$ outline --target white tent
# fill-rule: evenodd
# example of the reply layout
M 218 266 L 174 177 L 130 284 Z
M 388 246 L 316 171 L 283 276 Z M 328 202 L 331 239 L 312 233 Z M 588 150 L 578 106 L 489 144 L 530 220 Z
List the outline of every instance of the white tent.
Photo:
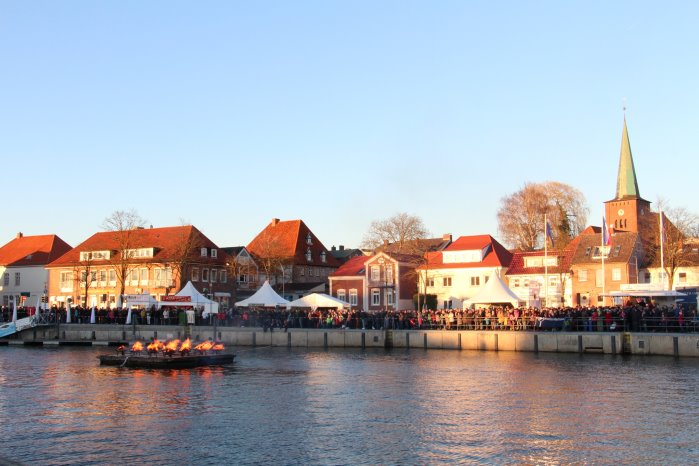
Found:
M 286 306 L 289 308 L 310 308 L 314 310 L 319 307 L 326 308 L 342 308 L 351 306 L 348 303 L 339 299 L 323 293 L 313 293 L 291 302 Z
M 202 316 L 206 318 L 211 314 L 218 314 L 219 303 L 211 300 L 207 298 L 196 289 L 190 280 L 175 296 L 184 297 L 189 297 L 189 301 L 164 301 L 159 304 L 162 306 L 178 306 L 203 307 Z
M 276 293 L 267 280 L 261 288 L 248 298 L 234 304 L 239 307 L 258 306 L 264 307 L 287 306 L 289 302 Z
M 486 304 L 511 303 L 514 307 L 519 306 L 522 301 L 520 299 L 503 281 L 500 277 L 493 273 L 487 282 L 475 296 L 464 301 L 465 305 Z

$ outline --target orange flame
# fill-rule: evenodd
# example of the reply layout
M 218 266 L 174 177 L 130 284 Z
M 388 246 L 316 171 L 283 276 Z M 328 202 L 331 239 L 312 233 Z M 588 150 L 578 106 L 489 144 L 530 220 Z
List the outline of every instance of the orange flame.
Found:
M 157 352 L 163 348 L 163 343 L 156 339 L 151 343 L 146 347 L 149 352 Z
M 136 341 L 133 345 L 131 349 L 132 352 L 139 352 L 143 351 L 144 348 L 142 343 L 140 341 Z
M 207 351 L 211 349 L 214 345 L 213 342 L 209 341 L 205 341 L 197 345 L 194 349 L 198 351 Z
M 190 338 L 187 338 L 181 345 L 179 349 L 180 352 L 187 352 L 191 350 L 192 346 Z
M 179 347 L 180 341 L 179 339 L 175 339 L 168 342 L 164 345 L 163 351 L 172 352 L 173 352 L 177 351 L 178 347 Z
M 212 348 L 213 351 L 220 351 L 224 350 L 224 345 L 221 343 L 216 343 Z

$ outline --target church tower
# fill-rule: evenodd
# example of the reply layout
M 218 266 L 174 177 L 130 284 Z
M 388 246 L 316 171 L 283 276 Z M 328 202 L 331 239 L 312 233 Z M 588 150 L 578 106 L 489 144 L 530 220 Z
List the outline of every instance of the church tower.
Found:
M 650 202 L 640 196 L 627 129 L 626 120 L 624 116 L 624 122 L 622 136 L 617 182 L 616 195 L 614 199 L 605 202 L 605 213 L 607 222 L 615 231 L 634 232 L 640 232 L 651 215 L 650 210 Z

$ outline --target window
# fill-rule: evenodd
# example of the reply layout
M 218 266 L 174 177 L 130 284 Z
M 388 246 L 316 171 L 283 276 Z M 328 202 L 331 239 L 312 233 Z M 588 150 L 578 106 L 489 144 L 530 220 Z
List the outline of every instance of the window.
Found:
M 585 282 L 589 279 L 588 278 L 587 270 L 579 270 L 578 273 L 578 281 L 581 282 Z
M 558 281 L 557 276 L 551 275 L 549 275 L 549 286 L 556 286 Z
M 686 283 L 687 281 L 687 274 L 684 272 L 680 272 L 678 275 L 678 282 L 681 283 Z
M 385 270 L 385 274 L 386 282 L 389 283 L 393 283 L 393 268 L 391 267 L 387 267 Z
M 221 270 L 219 276 L 220 282 L 223 283 L 227 283 L 227 274 L 226 270 Z
M 3 277 L 3 282 L 4 286 L 9 286 L 10 278 L 10 274 L 6 272 Z
M 322 251 L 320 255 L 321 262 L 326 263 L 327 256 L 325 251 Z
M 107 273 L 105 270 L 101 270 L 99 273 L 99 281 L 104 283 L 105 282 L 107 281 Z
M 430 287 L 434 287 L 434 277 L 433 279 L 432 277 L 427 279 L 427 286 Z
M 341 289 L 337 291 L 337 298 L 343 301 L 346 301 L 346 293 L 344 289 Z
M 115 285 L 116 283 L 116 271 L 112 269 L 113 270 L 109 270 L 109 281 L 110 285 Z
M 203 247 L 201 249 L 201 257 L 207 257 L 207 248 Z
M 520 285 L 520 280 L 517 278 L 516 278 L 512 280 L 512 287 L 515 288 L 519 287 Z
M 218 270 L 216 269 L 212 269 L 210 279 L 211 279 L 211 283 L 216 283 L 218 280 Z
M 476 276 L 472 277 L 471 278 L 471 286 L 479 286 L 480 284 L 480 277 Z
M 446 287 L 452 286 L 452 277 L 443 277 L 443 286 Z
M 372 289 L 371 295 L 372 297 L 372 305 L 380 305 L 380 290 L 378 289 Z
M 649 272 L 645 272 L 644 277 L 645 275 L 645 281 L 646 283 L 650 283 L 651 281 L 651 273 Z
M 312 253 L 310 248 L 307 248 L 306 255 L 305 253 L 306 260 L 310 262 L 312 259 Z
M 387 305 L 394 305 L 394 297 L 395 295 L 393 290 L 389 289 L 387 290 L 386 291 L 386 301 Z
M 305 276 L 305 267 L 300 267 L 300 276 Z
M 15 286 L 20 286 L 20 278 L 21 280 L 20 272 L 16 272 L 15 275 Z
M 613 268 L 612 271 L 612 280 L 615 281 L 621 281 L 621 268 Z
M 212 248 L 211 251 L 211 257 L 213 258 L 217 258 L 217 249 Z
M 312 245 L 312 236 L 310 232 L 309 232 L 306 237 L 306 242 L 308 245 Z
M 620 252 L 621 247 L 622 246 L 618 245 L 614 247 L 614 249 L 613 253 L 614 257 L 618 257 Z
M 203 268 L 202 271 L 201 275 L 202 277 L 202 282 L 208 282 L 209 280 L 209 269 L 207 268 Z
M 245 274 L 240 274 L 238 277 L 238 282 L 241 283 L 247 283 L 248 281 L 248 276 Z M 302 270 L 303 272 L 303 269 Z
M 148 270 L 147 268 L 144 268 L 140 269 L 140 283 L 143 284 L 147 285 L 148 281 Z
M 587 247 L 585 251 L 585 257 L 588 257 L 589 256 L 591 251 L 591 247 Z
M 200 281 L 199 280 L 199 268 L 193 267 L 191 273 L 191 281 L 196 282 Z
M 349 304 L 353 306 L 356 306 L 358 302 L 357 293 L 357 289 L 350 289 L 349 292 Z
M 371 274 L 371 280 L 374 281 L 379 281 L 380 279 L 380 270 L 379 266 L 371 266 L 371 270 L 370 268 Z
M 72 272 L 60 272 L 59 285 L 60 289 L 67 288 L 72 288 L 73 276 Z M 8 282 L 9 280 L 9 274 L 5 274 L 7 278 Z

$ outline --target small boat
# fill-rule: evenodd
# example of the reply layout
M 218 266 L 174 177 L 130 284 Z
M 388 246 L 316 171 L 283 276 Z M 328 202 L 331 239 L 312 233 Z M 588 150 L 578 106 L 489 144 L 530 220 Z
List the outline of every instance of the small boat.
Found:
M 115 366 L 135 368 L 170 369 L 191 368 L 205 366 L 213 366 L 229 364 L 234 361 L 235 354 L 227 353 L 221 353 L 217 354 L 203 354 L 199 355 L 195 354 L 164 356 L 159 355 L 155 356 L 148 355 L 132 354 L 102 355 L 98 357 L 101 365 Z

